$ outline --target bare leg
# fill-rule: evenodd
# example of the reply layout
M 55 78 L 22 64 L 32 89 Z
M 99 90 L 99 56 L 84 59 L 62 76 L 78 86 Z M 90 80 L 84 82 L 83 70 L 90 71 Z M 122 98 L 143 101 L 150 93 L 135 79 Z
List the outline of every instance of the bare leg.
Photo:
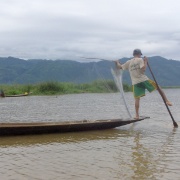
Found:
M 159 91 L 161 95 L 162 95 L 165 100 L 167 105 L 170 106 L 172 106 L 172 104 L 167 98 L 164 92 L 161 88 L 162 87 L 159 87 Z
M 139 108 L 140 102 L 140 98 L 135 98 L 135 107 L 136 115 L 135 119 L 139 119 Z

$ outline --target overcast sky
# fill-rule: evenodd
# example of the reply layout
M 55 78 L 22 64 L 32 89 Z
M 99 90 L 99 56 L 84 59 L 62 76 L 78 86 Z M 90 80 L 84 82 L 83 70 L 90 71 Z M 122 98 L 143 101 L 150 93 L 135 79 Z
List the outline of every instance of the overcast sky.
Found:
M 98 57 L 110 59 L 114 59 L 124 57 L 131 57 L 134 48 L 140 48 L 144 55 L 151 56 L 158 55 L 170 59 L 175 59 L 180 60 L 180 0 L 0 0 L 0 57 L 4 57 L 11 56 L 30 59 L 34 58 L 53 59 L 78 59 L 79 56 Z

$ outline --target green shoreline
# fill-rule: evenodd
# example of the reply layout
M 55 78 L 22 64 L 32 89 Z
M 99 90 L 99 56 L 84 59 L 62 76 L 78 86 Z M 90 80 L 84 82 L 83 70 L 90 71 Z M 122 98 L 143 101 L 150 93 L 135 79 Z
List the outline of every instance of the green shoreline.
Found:
M 6 84 L 0 85 L 0 89 L 6 94 L 4 95 L 15 95 L 28 93 L 32 92 L 32 95 L 56 95 L 69 94 L 88 93 L 109 93 L 118 92 L 118 90 L 113 80 L 97 80 L 90 83 L 84 83 L 80 84 L 65 82 L 54 82 L 56 81 L 45 82 L 34 84 L 30 84 L 26 85 L 22 84 L 14 84 L 8 85 Z M 124 92 L 128 92 L 132 91 L 132 86 L 131 86 L 127 84 L 123 84 Z M 166 89 L 173 89 L 180 88 L 179 86 L 167 86 L 162 88 Z
M 30 93 L 31 91 L 32 95 L 60 95 L 65 94 L 92 93 L 103 93 L 118 92 L 118 91 L 114 82 L 115 81 L 109 80 L 97 80 L 90 83 L 77 84 L 73 83 L 61 82 L 55 82 L 53 81 L 49 82 L 45 82 L 34 84 L 30 84 L 26 85 L 20 84 L 6 85 L 8 84 L 0 85 L 0 89 L 6 94 L 4 95 L 15 95 L 29 93 Z M 123 87 L 125 92 L 131 91 L 132 89 L 130 85 L 124 84 Z

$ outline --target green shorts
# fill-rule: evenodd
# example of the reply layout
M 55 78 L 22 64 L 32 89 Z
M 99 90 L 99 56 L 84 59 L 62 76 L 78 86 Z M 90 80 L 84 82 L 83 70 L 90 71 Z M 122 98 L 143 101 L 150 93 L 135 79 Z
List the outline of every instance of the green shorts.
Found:
M 146 88 L 149 92 L 151 92 L 157 89 L 156 83 L 155 82 L 151 80 L 149 80 L 133 85 L 133 89 L 134 97 L 137 98 L 144 96 L 145 96 L 145 92 Z

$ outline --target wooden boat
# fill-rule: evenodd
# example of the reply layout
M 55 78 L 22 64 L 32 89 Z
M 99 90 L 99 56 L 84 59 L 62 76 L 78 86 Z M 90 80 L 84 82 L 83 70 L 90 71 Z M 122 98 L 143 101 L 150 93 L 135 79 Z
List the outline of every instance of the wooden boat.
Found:
M 91 121 L 87 120 L 80 121 L 76 121 L 56 122 L 49 122 L 21 123 L 0 123 L 0 134 L 1 136 L 6 135 L 18 135 L 37 134 L 56 133 L 75 132 L 79 131 L 83 131 L 98 130 L 116 128 L 114 127 L 122 126 L 140 121 L 145 120 L 143 119 L 147 119 L 150 117 L 141 117 L 141 118 L 137 120 L 127 119 L 126 120 L 120 119 L 100 120 Z
M 30 95 L 32 93 L 25 93 L 23 94 L 11 95 L 6 95 L 3 97 L 21 97 Z

